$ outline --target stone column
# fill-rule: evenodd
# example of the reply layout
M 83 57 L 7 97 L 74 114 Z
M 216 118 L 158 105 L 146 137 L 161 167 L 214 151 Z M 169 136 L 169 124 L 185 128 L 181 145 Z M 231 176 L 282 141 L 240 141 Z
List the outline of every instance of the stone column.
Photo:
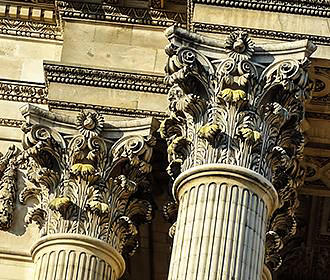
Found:
M 25 219 L 27 223 L 35 223 L 39 226 L 41 237 L 33 247 L 31 252 L 35 267 L 34 280 L 118 280 L 125 271 L 124 257 L 134 254 L 138 246 L 138 225 L 150 221 L 152 217 L 152 206 L 150 200 L 150 189 L 147 176 L 151 170 L 150 162 L 154 141 L 153 137 L 133 136 L 126 136 L 115 142 L 104 137 L 103 132 L 105 124 L 102 116 L 94 111 L 85 111 L 78 114 L 76 121 L 47 112 L 41 112 L 44 123 L 55 118 L 62 121 L 67 133 L 67 126 L 77 125 L 70 136 L 62 137 L 60 130 L 55 130 L 44 124 L 27 125 L 23 144 L 24 150 L 17 158 L 18 163 L 27 166 L 26 186 L 19 195 L 22 204 L 32 197 L 38 202 L 28 209 Z
M 34 280 L 82 280 L 86 279 L 109 280 L 117 280 L 124 273 L 125 267 L 125 263 L 123 258 L 113 247 L 106 243 L 97 239 L 88 237 L 83 235 L 73 234 L 54 234 L 42 238 L 34 245 L 31 251 L 32 257 L 35 264 Z
M 206 164 L 188 170 L 181 174 L 174 183 L 174 189 L 179 205 L 178 218 L 176 228 L 169 279 L 259 279 L 263 267 L 265 235 L 266 227 L 269 215 L 278 204 L 277 193 L 270 182 L 255 172 L 241 167 L 223 164 Z
M 171 87 L 169 94 L 169 104 L 170 116 L 161 123 L 160 134 L 168 143 L 169 166 L 168 170 L 173 180 L 173 195 L 178 205 L 177 220 L 170 232 L 175 232 L 168 280 L 206 279 L 211 280 L 249 280 L 271 279 L 271 275 L 264 262 L 272 269 L 277 269 L 281 262 L 278 252 L 288 237 L 295 233 L 294 210 L 297 205 L 297 196 L 296 189 L 302 178 L 299 160 L 302 156 L 303 144 L 303 136 L 300 124 L 304 116 L 304 102 L 309 93 L 306 53 L 311 53 L 314 48 L 306 42 L 293 43 L 285 47 L 294 49 L 301 48 L 301 56 L 296 60 L 285 56 L 285 49 L 280 45 L 281 57 L 277 57 L 269 52 L 276 53 L 277 47 L 256 46 L 246 33 L 238 31 L 231 34 L 224 43 L 174 27 L 166 32 L 171 44 L 165 49 L 169 57 L 166 69 L 167 74 L 165 80 Z M 293 53 L 288 49 L 287 54 Z

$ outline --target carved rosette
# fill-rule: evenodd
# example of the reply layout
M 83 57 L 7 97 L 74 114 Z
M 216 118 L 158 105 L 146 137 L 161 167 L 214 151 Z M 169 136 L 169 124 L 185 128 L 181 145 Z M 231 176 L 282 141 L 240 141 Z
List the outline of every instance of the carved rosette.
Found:
M 40 228 L 42 236 L 63 233 L 84 235 L 106 242 L 122 255 L 132 255 L 138 246 L 138 225 L 150 221 L 152 217 L 152 207 L 149 197 L 150 188 L 148 178 L 151 168 L 149 162 L 152 155 L 152 147 L 155 143 L 154 137 L 130 136 L 119 139 L 115 144 L 102 137 L 103 117 L 94 111 L 84 111 L 79 114 L 76 121 L 78 134 L 73 136 L 64 135 L 49 127 L 37 124 L 31 126 L 26 129 L 23 143 L 24 151 L 19 155 L 18 160 L 27 166 L 26 179 L 26 186 L 20 194 L 20 201 L 24 203 L 30 198 L 34 198 L 38 201 L 34 206 L 29 208 L 26 217 L 26 223 L 36 222 Z
M 273 215 L 270 221 L 267 236 L 266 264 L 276 271 L 281 262 L 279 251 L 285 241 L 295 233 L 295 222 L 294 211 L 297 206 L 297 187 L 302 183 L 304 174 L 298 162 L 303 156 L 304 137 L 300 126 L 304 116 L 304 101 L 310 97 L 311 85 L 307 71 L 309 64 L 308 60 L 283 59 L 266 66 L 254 62 L 255 45 L 245 32 L 237 32 L 230 34 L 223 51 L 228 55 L 221 59 L 199 49 L 197 42 L 192 48 L 187 44 L 181 44 L 174 40 L 167 48 L 168 60 L 165 81 L 171 88 L 168 95 L 170 116 L 162 122 L 159 132 L 168 142 L 169 173 L 174 180 L 180 173 L 193 167 L 205 164 L 227 164 L 244 167 L 256 172 L 272 182 L 279 196 L 280 207 Z

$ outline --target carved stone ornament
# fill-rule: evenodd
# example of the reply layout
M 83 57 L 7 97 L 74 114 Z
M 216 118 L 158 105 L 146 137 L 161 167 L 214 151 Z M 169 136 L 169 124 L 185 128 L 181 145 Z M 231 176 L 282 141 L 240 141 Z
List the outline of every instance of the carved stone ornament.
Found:
M 304 173 L 298 162 L 303 156 L 304 137 L 300 124 L 304 117 L 304 101 L 309 98 L 312 85 L 307 72 L 309 63 L 304 53 L 310 53 L 316 48 L 305 41 L 286 44 L 268 50 L 266 45 L 257 47 L 246 33 L 236 32 L 230 34 L 225 44 L 216 40 L 198 35 L 179 28 L 173 28 L 166 31 L 170 44 L 167 48 L 168 60 L 165 81 L 171 88 L 168 95 L 170 116 L 162 122 L 159 130 L 161 135 L 168 143 L 169 174 L 174 179 L 181 173 L 195 166 L 218 163 L 244 167 L 256 172 L 271 181 L 278 193 L 280 205 L 271 218 L 267 235 L 266 264 L 275 271 L 281 263 L 279 252 L 284 242 L 294 234 L 296 225 L 294 211 L 298 204 L 296 190 L 303 180 Z M 283 59 L 283 54 L 305 43 L 301 56 Z M 281 57 L 276 55 L 281 52 Z
M 150 190 L 148 175 L 151 170 L 150 160 L 152 155 L 152 148 L 155 142 L 153 137 L 135 136 L 125 136 L 115 142 L 102 136 L 105 124 L 102 116 L 94 111 L 83 111 L 76 117 L 76 134 L 64 134 L 44 124 L 33 124 L 24 128 L 23 152 L 18 156 L 18 161 L 25 164 L 27 168 L 25 182 L 26 186 L 20 194 L 19 198 L 22 203 L 26 203 L 28 199 L 33 198 L 37 200 L 36 204 L 29 208 L 25 219 L 27 224 L 35 222 L 40 228 L 42 236 L 63 233 L 76 233 L 101 240 L 109 244 L 122 255 L 129 255 L 133 254 L 138 245 L 138 225 L 152 220 L 152 207 L 149 194 Z M 53 115 L 53 120 L 63 120 L 63 117 Z M 42 112 L 45 119 L 53 113 Z M 75 125 L 73 120 L 70 126 Z
M 16 158 L 19 151 L 16 146 L 10 146 L 5 154 L 6 155 L 1 155 L 0 162 L 0 230 L 8 230 L 12 223 L 13 213 L 15 208 L 17 187 L 16 186 L 17 163 Z

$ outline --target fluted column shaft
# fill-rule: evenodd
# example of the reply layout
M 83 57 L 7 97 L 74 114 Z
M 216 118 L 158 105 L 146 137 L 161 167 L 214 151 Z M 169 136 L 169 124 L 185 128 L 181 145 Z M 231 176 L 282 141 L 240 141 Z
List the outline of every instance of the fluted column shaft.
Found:
M 34 280 L 117 280 L 122 274 L 125 268 L 125 264 L 123 259 L 119 253 L 114 250 L 111 246 L 104 242 L 96 239 L 76 234 L 53 234 L 45 237 L 39 240 L 32 248 L 32 255 L 35 266 Z
M 267 218 L 277 204 L 277 195 L 271 184 L 261 176 L 247 169 L 234 166 L 217 164 L 219 165 L 204 165 L 197 168 L 193 168 L 180 175 L 174 183 L 174 191 L 179 203 L 179 209 L 168 280 L 199 280 L 203 279 L 216 280 L 260 280 L 263 267 L 265 238 Z

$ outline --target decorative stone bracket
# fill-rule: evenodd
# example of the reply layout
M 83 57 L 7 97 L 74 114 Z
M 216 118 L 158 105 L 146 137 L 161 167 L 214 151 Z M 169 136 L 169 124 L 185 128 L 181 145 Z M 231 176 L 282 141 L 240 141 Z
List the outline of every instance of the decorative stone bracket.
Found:
M 220 166 L 224 165 L 242 167 L 270 181 L 275 189 L 280 202 L 267 205 L 269 223 L 266 238 L 266 264 L 275 271 L 281 263 L 279 251 L 285 241 L 295 233 L 295 225 L 294 211 L 298 204 L 296 188 L 303 182 L 304 173 L 298 162 L 303 156 L 304 137 L 300 126 L 304 116 L 304 103 L 311 95 L 312 84 L 308 77 L 309 55 L 315 50 L 315 46 L 306 40 L 275 45 L 257 46 L 245 32 L 237 31 L 230 34 L 225 43 L 174 27 L 166 31 L 170 43 L 165 50 L 168 55 L 165 81 L 171 88 L 168 96 L 170 116 L 161 123 L 160 130 L 161 136 L 167 140 L 168 144 L 169 165 L 168 170 L 173 179 L 183 172 L 189 174 L 198 167 L 211 164 Z M 178 189 L 178 181 L 174 182 L 173 193 L 179 203 L 179 217 L 180 215 L 180 204 L 183 196 L 179 198 Z M 172 279 L 186 279 L 174 275 Z

